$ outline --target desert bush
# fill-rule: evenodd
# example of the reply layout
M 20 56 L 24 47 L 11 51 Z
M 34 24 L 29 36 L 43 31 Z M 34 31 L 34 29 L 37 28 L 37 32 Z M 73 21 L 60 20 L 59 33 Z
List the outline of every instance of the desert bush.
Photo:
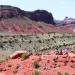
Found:
M 57 75 L 71 75 L 69 73 L 65 72 L 64 74 L 60 72 L 58 72 Z
M 39 58 L 38 57 L 38 61 L 41 61 L 43 59 Z
M 40 43 L 42 43 L 42 41 L 40 40 L 37 41 Z
M 75 68 L 75 64 L 73 64 L 69 66 L 72 68 Z
M 64 62 L 64 66 L 66 66 L 68 62 L 66 59 Z
M 24 60 L 28 58 L 29 57 L 28 53 L 23 53 L 21 56 L 22 60 Z
M 64 75 L 60 72 L 57 72 L 57 75 Z
M 37 70 L 33 72 L 32 71 L 32 75 L 40 75 L 38 71 Z
M 4 71 L 3 70 L 3 68 L 0 68 L 0 72 Z
M 10 65 L 9 63 L 8 67 L 12 67 L 11 63 Z
M 58 58 L 54 58 L 53 61 L 53 62 L 57 62 Z
M 35 61 L 32 63 L 34 68 L 39 68 L 39 62 L 37 61 Z
M 31 39 L 30 41 L 29 39 L 29 43 L 32 43 Z
M 13 73 L 16 74 L 17 72 L 17 70 L 14 70 Z
M 16 66 L 16 68 L 17 70 L 20 66 L 18 63 Z
M 58 65 L 58 67 L 61 67 L 61 65 Z
M 74 63 L 75 61 L 73 60 L 71 60 L 71 63 Z
M 65 72 L 64 75 L 71 75 L 69 73 Z

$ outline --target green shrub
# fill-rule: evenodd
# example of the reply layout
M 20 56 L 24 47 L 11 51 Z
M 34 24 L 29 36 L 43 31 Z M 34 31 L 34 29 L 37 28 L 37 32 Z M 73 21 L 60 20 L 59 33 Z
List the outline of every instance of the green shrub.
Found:
M 38 71 L 35 71 L 31 74 L 34 75 L 40 75 Z
M 39 62 L 37 61 L 35 61 L 32 63 L 34 68 L 39 68 Z
M 24 60 L 28 58 L 30 56 L 26 53 L 23 53 L 21 56 L 22 60 Z

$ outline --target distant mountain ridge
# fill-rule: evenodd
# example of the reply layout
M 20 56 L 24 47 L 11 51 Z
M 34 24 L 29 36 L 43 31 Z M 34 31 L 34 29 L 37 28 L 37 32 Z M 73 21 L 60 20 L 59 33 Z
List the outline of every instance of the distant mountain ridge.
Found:
M 2 19 L 13 18 L 11 17 L 16 17 L 20 16 L 21 17 L 25 16 L 34 21 L 40 21 L 44 22 L 48 24 L 55 24 L 55 22 L 54 22 L 52 14 L 45 10 L 39 10 L 33 11 L 31 12 L 22 10 L 19 8 L 11 6 L 5 5 L 0 5 L 0 21 Z
M 3 34 L 5 33 L 8 34 L 10 33 L 11 34 L 15 33 L 13 34 L 23 34 L 21 33 L 29 35 L 27 34 L 29 34 L 33 35 L 31 34 L 45 34 L 50 32 L 65 33 L 71 33 L 75 34 L 75 29 L 73 24 L 73 27 L 68 26 L 64 26 L 60 23 L 63 21 L 59 22 L 61 25 L 62 26 L 56 25 L 56 22 L 55 22 L 53 17 L 52 14 L 45 10 L 39 10 L 33 11 L 31 12 L 22 10 L 19 8 L 11 6 L 4 5 L 0 5 L 0 33 Z

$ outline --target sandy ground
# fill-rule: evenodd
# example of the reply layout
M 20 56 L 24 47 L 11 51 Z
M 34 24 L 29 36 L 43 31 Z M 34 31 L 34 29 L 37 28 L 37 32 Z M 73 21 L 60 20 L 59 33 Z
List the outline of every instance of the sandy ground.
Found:
M 21 58 L 11 59 L 5 61 L 1 63 L 0 64 L 0 75 L 31 75 L 33 71 L 37 70 L 38 72 L 39 70 L 40 75 L 57 75 L 57 72 L 59 72 L 63 73 L 67 72 L 72 75 L 73 74 L 75 74 L 75 58 L 74 54 L 70 53 L 71 54 L 67 57 L 66 55 L 56 55 L 53 53 L 51 53 L 47 55 L 33 55 L 35 54 L 31 55 L 28 59 L 22 61 Z M 35 60 L 39 62 L 40 67 L 37 69 L 33 68 L 33 64 L 32 66 L 33 61 L 35 61 Z M 52 60 L 57 58 L 58 56 L 57 62 L 54 62 L 54 60 Z M 67 64 L 63 62 L 65 62 L 66 59 L 68 62 Z M 17 67 L 18 66 L 20 67 Z

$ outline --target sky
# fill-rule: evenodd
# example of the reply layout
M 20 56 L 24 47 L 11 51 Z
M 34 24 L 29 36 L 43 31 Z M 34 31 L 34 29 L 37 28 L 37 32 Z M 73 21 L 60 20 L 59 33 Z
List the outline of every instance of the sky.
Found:
M 54 18 L 57 20 L 63 20 L 65 17 L 66 16 L 70 17 L 75 18 L 75 0 L 0 0 L 0 5 L 9 5 L 18 7 L 26 11 L 33 11 L 39 9 L 46 10 L 52 13 Z

